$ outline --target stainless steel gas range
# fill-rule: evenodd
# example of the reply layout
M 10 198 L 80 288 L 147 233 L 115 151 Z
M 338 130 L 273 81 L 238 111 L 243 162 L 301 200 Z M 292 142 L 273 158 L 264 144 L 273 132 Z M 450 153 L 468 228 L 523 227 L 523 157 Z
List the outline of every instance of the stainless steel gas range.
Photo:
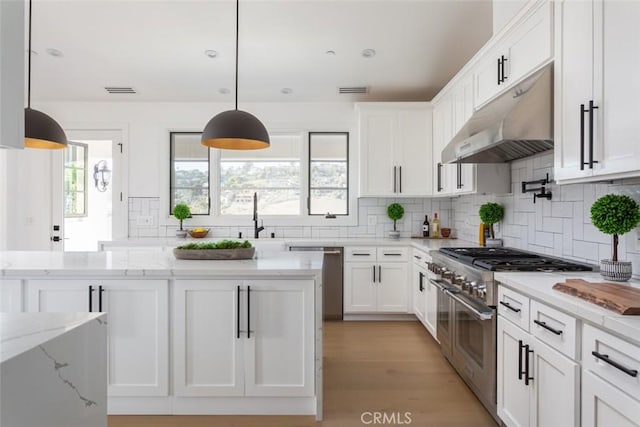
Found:
M 538 271 L 542 272 L 561 271 L 592 271 L 592 266 L 510 248 L 464 247 L 451 247 L 429 252 L 433 260 L 429 265 L 429 281 L 439 289 L 438 298 L 437 335 L 443 354 L 491 414 L 497 421 L 496 390 L 496 306 L 498 299 L 497 285 L 494 279 L 494 272 Z

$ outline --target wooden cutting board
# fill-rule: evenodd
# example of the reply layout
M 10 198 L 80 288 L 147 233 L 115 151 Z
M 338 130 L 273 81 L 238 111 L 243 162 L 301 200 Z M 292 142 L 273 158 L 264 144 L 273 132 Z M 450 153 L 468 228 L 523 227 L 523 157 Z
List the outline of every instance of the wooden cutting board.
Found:
M 640 288 L 636 288 L 625 285 L 609 283 L 594 283 L 585 281 L 581 279 L 567 279 L 565 283 L 556 283 L 553 287 L 553 289 L 585 300 L 623 315 L 640 315 Z

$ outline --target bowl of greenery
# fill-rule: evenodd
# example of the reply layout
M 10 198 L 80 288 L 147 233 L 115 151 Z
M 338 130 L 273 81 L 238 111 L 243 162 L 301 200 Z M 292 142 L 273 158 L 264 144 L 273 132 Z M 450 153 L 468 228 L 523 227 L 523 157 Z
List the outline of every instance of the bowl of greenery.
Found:
M 252 259 L 255 254 L 255 249 L 249 241 L 223 240 L 216 242 L 189 243 L 177 247 L 173 249 L 174 256 L 178 259 L 205 260 L 229 260 Z

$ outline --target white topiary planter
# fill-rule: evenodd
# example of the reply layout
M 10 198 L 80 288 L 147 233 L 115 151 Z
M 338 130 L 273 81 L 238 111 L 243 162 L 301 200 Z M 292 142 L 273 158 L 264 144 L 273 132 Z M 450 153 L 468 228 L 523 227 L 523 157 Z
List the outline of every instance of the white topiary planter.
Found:
M 394 239 L 399 239 L 400 233 L 400 231 L 389 231 L 389 238 Z
M 600 273 L 602 277 L 606 280 L 623 282 L 631 279 L 632 275 L 632 263 L 627 261 L 621 261 L 601 260 L 600 265 Z

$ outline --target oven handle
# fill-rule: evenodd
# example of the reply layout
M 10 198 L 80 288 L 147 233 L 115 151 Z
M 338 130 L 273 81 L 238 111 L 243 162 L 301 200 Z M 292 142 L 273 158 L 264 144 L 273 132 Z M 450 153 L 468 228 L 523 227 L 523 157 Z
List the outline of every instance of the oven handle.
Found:
M 480 320 L 489 320 L 493 318 L 493 312 L 481 312 L 459 297 L 453 293 L 445 289 L 444 292 L 451 298 L 464 306 L 476 316 Z

